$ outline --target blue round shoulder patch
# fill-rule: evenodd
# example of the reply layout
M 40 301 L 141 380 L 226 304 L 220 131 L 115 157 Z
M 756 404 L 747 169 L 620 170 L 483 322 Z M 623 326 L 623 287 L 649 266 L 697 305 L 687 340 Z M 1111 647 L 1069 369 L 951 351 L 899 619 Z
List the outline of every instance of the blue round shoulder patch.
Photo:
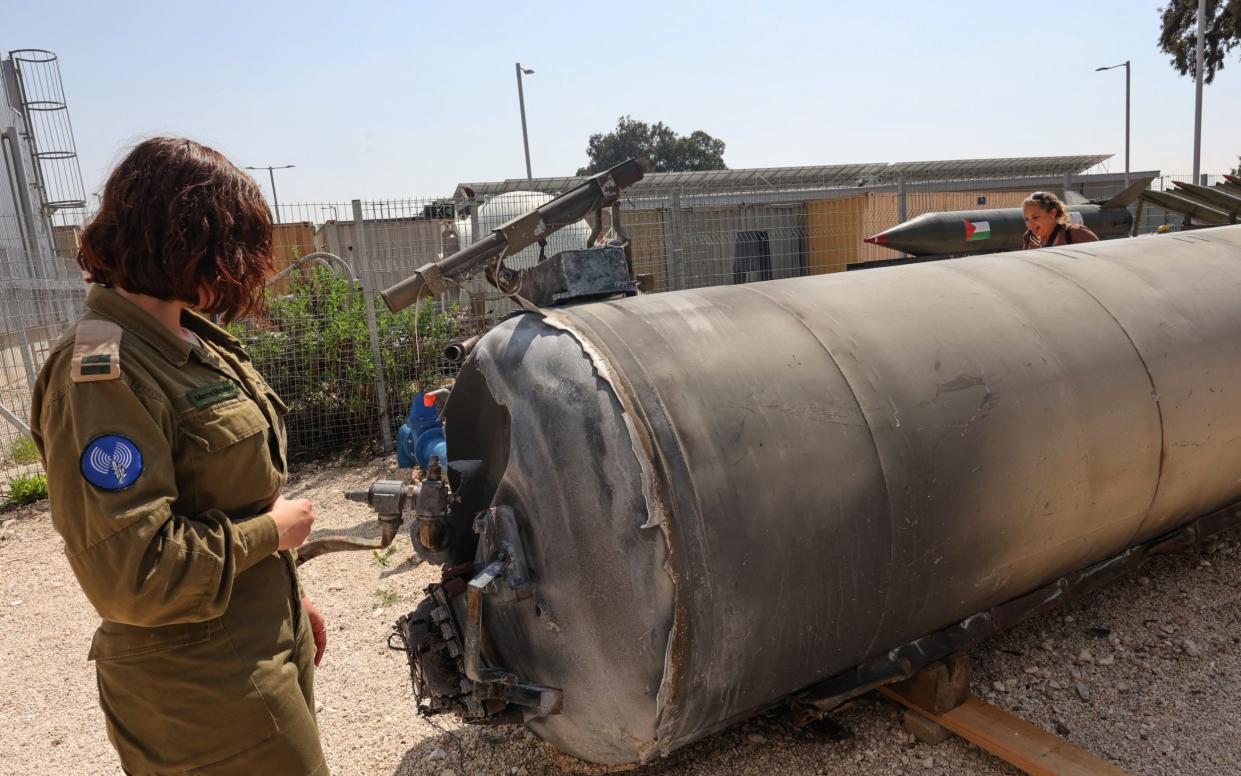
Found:
M 83 451 L 80 461 L 80 467 L 83 477 L 92 485 L 106 491 L 118 491 L 126 489 L 134 483 L 142 472 L 143 462 L 141 453 L 133 442 L 121 435 L 103 435 L 92 440 Z

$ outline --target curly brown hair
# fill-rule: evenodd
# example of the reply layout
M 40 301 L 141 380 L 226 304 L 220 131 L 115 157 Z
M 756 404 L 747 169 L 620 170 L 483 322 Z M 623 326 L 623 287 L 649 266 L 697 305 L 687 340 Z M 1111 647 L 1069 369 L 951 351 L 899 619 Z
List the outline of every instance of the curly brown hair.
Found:
M 261 308 L 265 283 L 274 273 L 271 216 L 257 182 L 215 150 L 185 138 L 155 137 L 138 144 L 113 171 L 106 182 L 99 211 L 84 228 L 76 260 L 90 281 L 161 299 L 184 301 L 204 313 L 219 315 L 227 322 Z

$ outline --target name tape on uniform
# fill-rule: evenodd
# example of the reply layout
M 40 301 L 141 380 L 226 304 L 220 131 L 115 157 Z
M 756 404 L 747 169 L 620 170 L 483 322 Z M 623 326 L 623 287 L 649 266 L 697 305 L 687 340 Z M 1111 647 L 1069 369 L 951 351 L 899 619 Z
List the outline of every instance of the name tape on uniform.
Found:
M 203 385 L 189 391 L 186 396 L 196 409 L 201 409 L 239 396 L 239 390 L 236 384 L 227 379 Z

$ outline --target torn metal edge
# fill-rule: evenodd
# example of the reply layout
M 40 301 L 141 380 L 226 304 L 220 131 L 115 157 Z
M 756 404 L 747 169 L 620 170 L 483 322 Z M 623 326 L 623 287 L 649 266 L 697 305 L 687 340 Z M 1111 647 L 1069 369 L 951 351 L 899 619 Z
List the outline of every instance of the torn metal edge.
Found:
M 599 377 L 609 386 L 624 412 L 624 422 L 630 433 L 635 456 L 638 460 L 642 479 L 641 487 L 647 501 L 649 518 L 642 528 L 659 527 L 665 539 L 666 551 L 664 569 L 673 586 L 673 615 L 668 634 L 664 660 L 664 671 L 656 697 L 656 738 L 640 747 L 639 764 L 646 764 L 665 752 L 658 739 L 658 732 L 665 714 L 672 706 L 669 700 L 673 691 L 672 686 L 679 677 L 677 654 L 681 641 L 686 637 L 682 587 L 674 565 L 675 552 L 669 521 L 671 513 L 669 501 L 661 491 L 655 473 L 657 452 L 654 439 L 640 419 L 644 416 L 638 412 L 635 399 L 613 372 L 609 359 L 584 331 L 555 310 L 543 310 L 543 321 L 548 325 L 572 337 L 591 361 Z

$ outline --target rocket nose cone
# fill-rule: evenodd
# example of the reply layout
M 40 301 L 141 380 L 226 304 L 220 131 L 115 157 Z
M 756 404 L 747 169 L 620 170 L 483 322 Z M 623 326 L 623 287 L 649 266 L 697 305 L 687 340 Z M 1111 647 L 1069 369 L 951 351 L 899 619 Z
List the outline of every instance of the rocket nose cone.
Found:
M 871 244 L 882 245 L 886 244 L 887 240 L 886 235 L 882 233 L 864 238 L 864 242 Z

